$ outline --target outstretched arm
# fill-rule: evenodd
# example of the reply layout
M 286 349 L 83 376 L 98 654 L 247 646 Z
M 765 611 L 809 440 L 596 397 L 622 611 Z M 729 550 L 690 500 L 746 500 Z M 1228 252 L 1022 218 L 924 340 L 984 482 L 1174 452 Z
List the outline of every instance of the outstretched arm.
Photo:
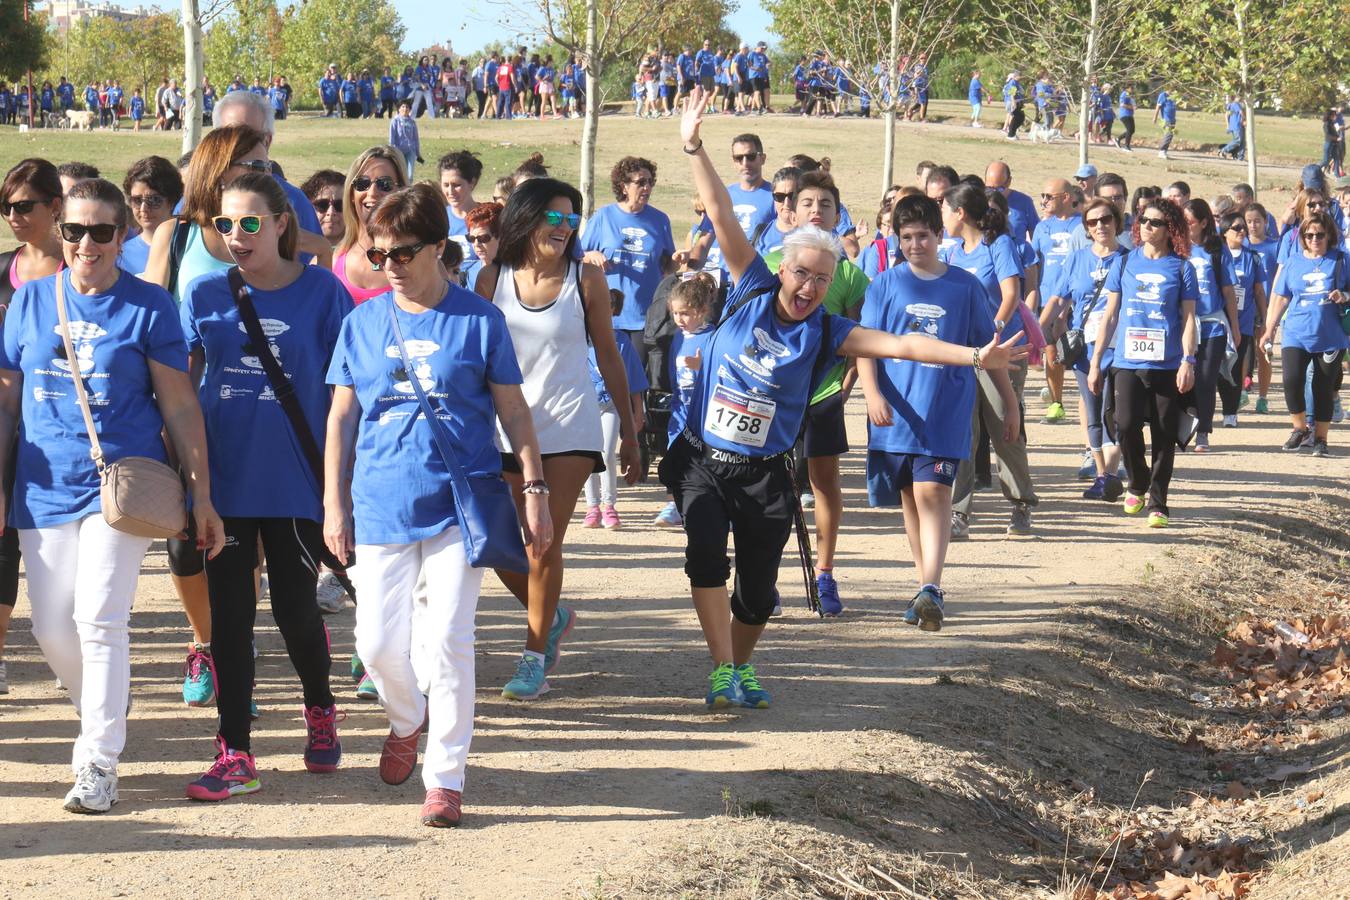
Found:
M 703 113 L 710 99 L 699 86 L 692 91 L 681 121 L 681 132 L 684 150 L 690 158 L 694 184 L 713 228 L 721 251 L 723 263 L 734 281 L 738 281 L 757 256 L 735 216 L 729 194 L 718 175 L 700 137 Z
M 1015 343 L 1022 338 L 1022 331 L 1000 344 L 997 335 L 983 348 L 974 348 L 919 335 L 898 336 L 887 332 L 857 326 L 851 330 L 839 347 L 840 354 L 853 357 L 906 359 L 918 362 L 957 366 L 975 366 L 977 357 L 981 368 L 992 370 L 1006 369 L 1010 364 L 1026 358 L 1028 354 L 1027 346 L 1015 347 Z

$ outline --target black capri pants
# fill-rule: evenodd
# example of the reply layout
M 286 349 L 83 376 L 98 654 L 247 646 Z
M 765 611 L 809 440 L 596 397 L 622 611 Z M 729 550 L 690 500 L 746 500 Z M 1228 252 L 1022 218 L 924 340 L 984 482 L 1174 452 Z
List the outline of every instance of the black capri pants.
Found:
M 729 533 L 735 528 L 735 582 L 731 597 L 731 611 L 736 620 L 749 626 L 766 624 L 777 600 L 776 579 L 784 548 L 792 531 L 795 496 L 791 482 L 790 455 L 738 464 L 713 461 L 681 435 L 662 459 L 658 472 L 661 481 L 673 495 L 682 515 L 687 540 L 685 571 L 693 588 L 725 587 L 732 568 L 727 553 Z
M 18 529 L 6 526 L 0 537 L 0 606 L 15 607 L 17 600 L 21 554 L 18 538 Z M 4 475 L 3 488 L 6 498 L 12 502 L 16 473 L 17 439 L 12 446 L 7 469 Z
M 1314 422 L 1329 423 L 1332 419 L 1335 395 L 1340 389 L 1342 378 L 1342 360 L 1345 354 L 1344 350 L 1337 351 L 1330 355 L 1308 351 L 1292 346 L 1283 346 L 1281 351 L 1283 384 L 1286 406 L 1291 414 L 1306 413 L 1305 390 L 1308 366 L 1314 365 L 1312 377 L 1313 415 Z

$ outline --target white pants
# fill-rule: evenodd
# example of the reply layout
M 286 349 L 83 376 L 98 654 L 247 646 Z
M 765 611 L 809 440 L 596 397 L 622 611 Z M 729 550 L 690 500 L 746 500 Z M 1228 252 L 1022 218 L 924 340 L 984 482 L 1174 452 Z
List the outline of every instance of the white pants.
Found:
M 423 764 L 424 787 L 463 790 L 465 767 L 472 735 L 475 694 L 474 642 L 476 609 L 483 572 L 468 565 L 458 526 L 414 544 L 358 545 L 353 575 L 360 602 L 356 611 L 355 646 L 378 690 L 395 735 L 410 735 L 429 716 L 427 747 Z M 414 595 L 420 574 L 425 574 L 427 602 L 425 614 L 419 616 L 419 638 L 424 641 L 426 670 L 421 673 L 431 689 L 424 699 L 412 661 Z
M 141 564 L 151 539 L 128 535 L 112 529 L 98 512 L 79 520 L 43 528 L 19 530 L 19 539 L 27 574 L 33 633 L 49 665 L 65 687 L 81 719 L 81 730 L 73 749 L 72 768 L 77 771 L 89 762 L 105 769 L 115 768 L 126 741 L 126 718 L 130 687 L 129 620 Z
M 432 102 L 432 95 L 430 91 L 424 87 L 418 87 L 413 90 L 411 97 L 410 115 L 415 119 L 418 115 L 420 103 L 422 109 L 428 110 L 430 119 L 435 119 L 437 116 L 436 110 Z
M 617 486 L 617 469 L 615 460 L 620 424 L 619 416 L 612 402 L 601 409 L 602 449 L 605 471 L 589 476 L 585 484 L 585 494 L 587 507 L 594 506 L 601 502 L 610 507 L 616 502 Z

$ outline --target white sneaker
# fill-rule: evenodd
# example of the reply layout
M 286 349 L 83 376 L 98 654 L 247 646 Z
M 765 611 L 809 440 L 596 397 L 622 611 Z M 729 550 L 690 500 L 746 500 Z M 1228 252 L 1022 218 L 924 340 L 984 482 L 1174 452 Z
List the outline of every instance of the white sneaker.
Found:
M 106 813 L 119 799 L 117 785 L 117 776 L 115 771 L 104 770 L 92 764 L 87 764 L 78 772 L 75 784 L 65 797 L 64 808 L 68 811 L 76 813 Z
M 1223 427 L 1230 428 L 1234 428 L 1238 427 L 1238 422 L 1236 414 L 1232 415 L 1224 415 L 1222 423 Z
M 268 575 L 264 573 L 259 576 L 259 602 L 269 599 L 270 587 Z
M 7 679 L 7 665 L 4 661 L 0 661 L 0 695 L 8 694 L 9 690 Z
M 803 510 L 813 509 L 815 505 L 815 499 L 813 493 L 809 492 L 805 492 L 801 494 L 801 506 Z
M 321 612 L 325 614 L 334 614 L 342 612 L 345 608 L 347 597 L 346 590 L 333 572 L 325 571 L 320 575 L 316 587 L 316 602 Z

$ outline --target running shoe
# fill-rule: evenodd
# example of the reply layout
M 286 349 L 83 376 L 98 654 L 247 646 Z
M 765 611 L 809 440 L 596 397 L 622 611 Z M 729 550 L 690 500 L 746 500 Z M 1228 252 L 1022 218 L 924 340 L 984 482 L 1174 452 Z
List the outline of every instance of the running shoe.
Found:
M 1228 428 L 1238 428 L 1238 422 L 1237 417 L 1234 413 L 1229 415 L 1224 415 L 1222 422 L 1223 427 Z
M 973 492 L 982 492 L 992 490 L 993 480 L 991 475 L 979 475 L 977 474 L 974 479 Z
M 1107 475 L 1103 499 L 1109 502 L 1114 502 L 1119 499 L 1125 490 L 1122 478 L 1116 475 Z
M 1339 392 L 1333 398 L 1333 412 L 1331 420 L 1331 424 L 1339 424 L 1345 420 L 1345 414 Z
M 556 667 L 561 654 L 560 647 L 562 640 L 568 636 L 575 625 L 577 618 L 576 613 L 569 609 L 559 606 L 548 636 L 545 654 L 545 675 L 550 674 Z
M 781 602 L 781 596 L 776 587 L 774 588 L 774 604 L 771 613 L 771 617 L 777 617 L 782 616 L 783 612 Z
M 1065 421 L 1066 413 L 1062 403 L 1055 401 L 1048 405 L 1044 418 L 1044 423 L 1055 424 Z
M 353 652 L 350 659 L 350 672 L 352 680 L 359 683 L 363 678 L 365 674 L 365 666 L 357 653 Z
M 545 675 L 545 667 L 534 655 L 523 654 L 517 664 L 515 675 L 503 688 L 502 695 L 505 699 L 522 700 L 535 699 L 550 690 Z
M 9 693 L 9 688 L 7 680 L 7 664 L 2 660 L 0 660 L 0 695 L 4 695 Z
M 251 720 L 258 720 L 260 717 L 260 711 L 255 700 L 250 700 L 250 710 L 249 714 Z
M 64 798 L 64 809 L 70 812 L 85 814 L 95 814 L 107 812 L 119 799 L 116 770 L 103 769 L 89 762 L 79 769 L 74 785 Z
M 683 522 L 682 517 L 674 501 L 669 501 L 661 511 L 655 518 L 653 524 L 659 527 L 676 528 L 683 528 Z
M 925 585 L 910 602 L 903 619 L 908 623 L 917 625 L 923 631 L 939 631 L 943 625 L 945 596 L 941 590 L 931 585 Z
M 345 609 L 348 593 L 334 572 L 326 571 L 320 575 L 316 585 L 316 601 L 321 613 L 328 615 L 340 613 Z
M 951 540 L 965 540 L 969 538 L 969 534 L 970 526 L 968 517 L 964 514 L 957 512 L 953 512 L 951 523 Z
M 709 676 L 710 689 L 704 701 L 709 709 L 724 709 L 738 704 L 740 699 L 735 667 L 730 663 L 723 663 L 716 666 Z
M 1103 475 L 1099 475 L 1095 479 L 1092 485 L 1086 490 L 1081 495 L 1083 499 L 1094 500 L 1104 500 L 1107 476 Z
M 821 618 L 831 618 L 838 617 L 843 611 L 843 606 L 838 594 L 837 584 L 831 572 L 817 573 L 817 588 L 820 607 L 819 614 Z
M 1267 398 L 1263 397 L 1259 397 L 1256 402 L 1254 412 L 1257 414 L 1269 414 L 1269 406 Z
M 809 510 L 814 508 L 815 504 L 815 499 L 813 493 L 809 492 L 802 492 L 800 499 L 802 510 Z
M 613 504 L 604 506 L 602 513 L 602 524 L 605 529 L 610 530 L 615 530 L 621 528 L 621 520 Z
M 1085 450 L 1083 456 L 1080 466 L 1077 472 L 1077 476 L 1079 480 L 1093 480 L 1096 476 L 1096 464 L 1092 454 L 1091 450 Z
M 1008 535 L 1028 535 L 1032 533 L 1031 511 L 1029 504 L 1017 502 L 1013 506 L 1010 522 L 1006 530 Z
M 1250 386 L 1250 379 L 1248 379 L 1248 383 L 1240 393 L 1238 405 L 1239 409 L 1245 408 L 1249 403 L 1249 393 L 1248 389 Z
M 227 747 L 223 738 L 218 735 L 216 741 L 218 752 L 214 762 L 203 775 L 186 787 L 186 796 L 190 799 L 205 801 L 221 801 L 235 795 L 253 793 L 261 789 L 254 757 L 248 752 L 232 750 Z
M 735 681 L 737 690 L 739 694 L 738 705 L 746 708 L 761 709 L 769 709 L 771 700 L 769 693 L 762 686 L 758 680 L 753 665 L 747 663 L 735 667 Z
M 1314 439 L 1311 444 L 1311 454 L 1315 457 L 1324 458 L 1330 456 L 1327 441 L 1322 439 Z
M 1040 401 L 1048 403 L 1051 401 L 1053 394 L 1048 386 L 1041 389 L 1039 395 Z
M 598 505 L 589 506 L 586 514 L 583 520 L 583 527 L 592 529 L 601 527 L 601 511 Z
M 1209 438 L 1209 433 L 1200 432 L 1195 435 L 1194 453 L 1207 453 L 1210 451 Z
M 1312 434 L 1311 430 L 1305 429 L 1294 429 L 1282 446 L 1283 451 L 1297 451 L 1306 443 L 1312 440 Z
M 366 700 L 379 701 L 378 689 L 369 673 L 363 670 L 363 672 L 355 692 L 355 696 L 361 700 Z
M 420 813 L 422 825 L 430 827 L 455 827 L 459 825 L 461 817 L 461 791 L 442 788 L 434 788 L 427 791 Z
M 1147 519 L 1147 526 L 1151 528 L 1168 528 L 1169 520 L 1167 515 L 1159 511 L 1154 510 L 1149 512 Z
M 1144 510 L 1145 504 L 1144 499 L 1128 491 L 1124 494 L 1123 509 L 1124 513 L 1128 515 L 1136 515 Z
M 407 736 L 402 737 L 396 736 L 392 729 L 384 742 L 379 763 L 379 775 L 386 784 L 399 785 L 407 781 L 416 767 L 419 739 L 426 727 L 428 721 L 424 719 L 423 724 Z
M 345 714 L 339 713 L 335 706 L 323 707 L 316 706 L 303 709 L 307 730 L 307 739 L 303 756 L 306 769 L 312 773 L 330 773 L 336 771 L 341 760 L 342 752 L 336 728 L 337 723 L 345 718 Z
M 182 693 L 184 703 L 190 707 L 205 707 L 214 703 L 215 691 L 215 672 L 213 659 L 210 651 L 201 644 L 193 644 L 185 663 Z

